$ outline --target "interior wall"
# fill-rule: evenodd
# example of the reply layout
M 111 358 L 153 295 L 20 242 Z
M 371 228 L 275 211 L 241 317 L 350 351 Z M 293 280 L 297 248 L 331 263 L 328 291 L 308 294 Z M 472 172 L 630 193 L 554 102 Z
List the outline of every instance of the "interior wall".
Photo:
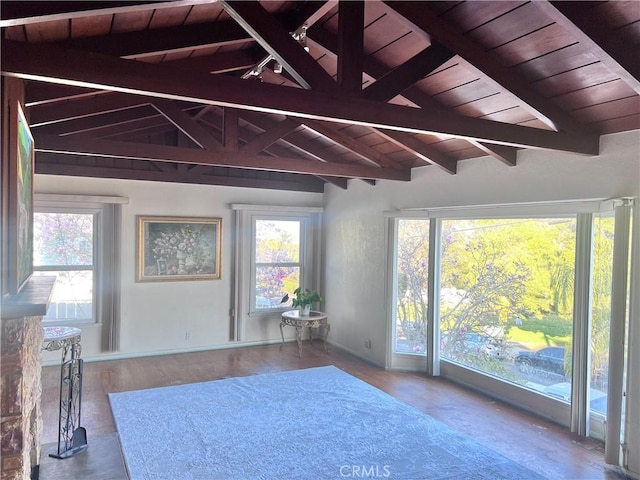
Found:
M 86 359 L 107 358 L 114 355 L 139 355 L 232 346 L 230 338 L 233 282 L 233 252 L 234 216 L 230 207 L 231 203 L 319 207 L 322 203 L 322 194 L 312 193 L 276 191 L 257 189 L 105 179 L 78 178 L 46 175 L 35 175 L 35 192 L 43 193 L 120 196 L 129 198 L 128 204 L 122 205 L 121 312 L 121 334 L 120 351 L 109 354 L 101 352 L 100 329 L 98 325 L 82 325 L 82 356 Z M 222 264 L 220 280 L 204 281 L 135 282 L 137 215 L 222 217 Z M 250 333 L 261 342 L 276 340 L 263 333 L 280 330 L 253 325 L 259 331 Z M 60 362 L 59 352 L 45 352 L 44 362 Z M 265 319 L 265 322 L 279 322 L 279 318 Z
M 539 150 L 519 151 L 517 167 L 509 167 L 495 159 L 488 157 L 459 162 L 457 175 L 451 175 L 434 166 L 414 169 L 411 182 L 380 181 L 375 187 L 360 181 L 351 181 L 346 191 L 328 185 L 324 199 L 325 290 L 326 307 L 331 323 L 331 339 L 354 353 L 379 365 L 386 365 L 387 321 L 387 222 L 382 211 L 423 207 L 461 206 L 629 196 L 637 196 L 640 192 L 640 132 L 634 131 L 601 137 L 601 155 L 592 157 Z M 367 339 L 371 339 L 371 348 L 364 347 Z

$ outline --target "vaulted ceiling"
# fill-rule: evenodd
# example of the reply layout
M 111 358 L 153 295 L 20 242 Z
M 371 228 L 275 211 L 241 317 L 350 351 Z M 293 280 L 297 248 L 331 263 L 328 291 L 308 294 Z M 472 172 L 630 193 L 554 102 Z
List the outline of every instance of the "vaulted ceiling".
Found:
M 506 168 L 517 168 L 518 152 L 524 148 L 598 155 L 600 135 L 640 128 L 640 2 L 631 1 L 365 1 L 243 1 L 177 0 L 165 2 L 90 1 L 56 2 L 1 1 L 0 7 L 2 34 L 1 74 L 26 79 L 26 107 L 36 146 L 36 173 L 252 187 L 321 192 L 327 182 L 347 189 L 349 179 L 410 181 L 412 168 L 427 165 L 455 176 L 459 161 L 489 155 Z

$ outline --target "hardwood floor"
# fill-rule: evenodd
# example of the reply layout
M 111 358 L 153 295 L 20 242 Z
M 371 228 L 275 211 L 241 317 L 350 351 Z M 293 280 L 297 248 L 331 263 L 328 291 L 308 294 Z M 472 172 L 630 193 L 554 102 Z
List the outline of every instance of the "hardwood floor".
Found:
M 90 450 L 92 438 L 115 433 L 115 428 L 107 393 L 214 380 L 228 377 L 243 376 L 322 366 L 331 364 L 411 405 L 456 430 L 511 459 L 551 479 L 607 480 L 625 478 L 618 470 L 604 463 L 602 443 L 575 436 L 563 428 L 445 380 L 412 373 L 386 371 L 333 347 L 327 355 L 318 341 L 312 346 L 305 342 L 302 359 L 298 358 L 296 344 L 287 344 L 282 351 L 275 345 L 252 347 L 88 363 L 84 364 L 82 422 L 88 433 Z M 41 444 L 57 441 L 57 409 L 59 390 L 59 366 L 42 368 L 44 429 Z M 76 478 L 85 478 L 79 471 Z

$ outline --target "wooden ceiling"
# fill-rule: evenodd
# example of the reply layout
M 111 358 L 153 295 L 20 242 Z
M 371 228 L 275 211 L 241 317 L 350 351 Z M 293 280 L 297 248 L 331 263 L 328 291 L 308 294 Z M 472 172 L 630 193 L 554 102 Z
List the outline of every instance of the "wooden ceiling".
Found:
M 163 2 L 92 1 L 22 2 L 3 0 L 0 6 L 2 34 L 2 74 L 26 79 L 26 106 L 36 145 L 36 173 L 236 186 L 322 192 L 327 182 L 347 189 L 349 179 L 411 181 L 411 168 L 428 165 L 454 175 L 459 161 L 489 155 L 508 168 L 517 166 L 518 150 L 530 148 L 598 155 L 600 135 L 640 128 L 640 1 L 427 1 L 241 1 L 179 0 Z

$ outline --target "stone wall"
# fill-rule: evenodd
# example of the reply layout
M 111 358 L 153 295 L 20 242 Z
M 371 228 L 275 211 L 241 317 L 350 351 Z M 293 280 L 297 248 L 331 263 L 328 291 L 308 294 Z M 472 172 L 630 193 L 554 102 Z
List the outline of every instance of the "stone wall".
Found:
M 18 318 L 2 319 L 1 330 L 0 360 L 1 422 L 1 480 L 23 480 L 31 478 L 32 468 L 40 464 L 40 444 L 39 439 L 42 428 L 41 401 L 41 365 L 43 338 L 43 330 L 40 316 L 31 316 Z

